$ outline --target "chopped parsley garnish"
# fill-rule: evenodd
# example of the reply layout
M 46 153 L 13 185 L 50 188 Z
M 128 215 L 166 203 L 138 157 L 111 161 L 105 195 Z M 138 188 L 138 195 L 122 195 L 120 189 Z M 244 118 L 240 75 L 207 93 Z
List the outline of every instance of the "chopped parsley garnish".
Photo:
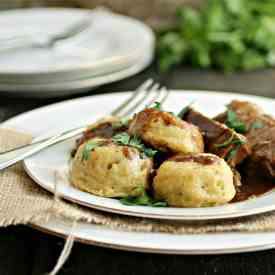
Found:
M 264 124 L 260 121 L 256 121 L 251 125 L 251 129 L 259 129 L 264 127 Z
M 157 150 L 154 150 L 145 146 L 142 142 L 142 140 L 137 136 L 135 136 L 131 137 L 128 133 L 124 132 L 122 133 L 116 134 L 112 139 L 116 144 L 128 146 L 135 148 L 142 152 L 147 156 L 149 157 L 153 157 L 157 152 Z
M 139 137 L 135 135 L 136 136 L 130 137 L 129 142 L 129 144 L 128 145 L 136 148 L 142 150 L 144 149 L 144 145 Z
M 103 141 L 97 140 L 91 140 L 87 142 L 84 146 L 84 148 L 82 152 L 82 161 L 90 159 L 89 158 L 91 150 L 92 151 L 97 147 L 102 145 L 103 143 Z
M 115 134 L 117 135 L 113 136 L 112 140 L 116 143 L 122 145 L 129 145 L 130 140 L 131 138 L 128 133 L 124 132 L 123 133 Z
M 154 101 L 154 106 L 150 107 L 157 110 L 161 110 L 161 103 L 156 101 L 155 103 Z
M 144 146 L 143 150 L 144 154 L 149 157 L 154 157 L 154 156 L 157 152 L 158 151 L 150 148 L 145 148 Z
M 219 144 L 216 144 L 215 147 L 217 148 L 221 148 L 229 146 L 234 144 L 241 145 L 246 143 L 245 141 L 238 139 L 234 139 L 234 134 L 232 133 L 231 137 L 223 143 Z
M 235 112 L 231 110 L 228 110 L 227 113 L 227 118 L 225 122 L 226 125 L 230 128 L 235 130 L 236 132 L 241 133 L 246 133 L 247 131 L 246 125 L 242 122 L 243 121 L 238 120 L 237 116 Z
M 131 206 L 136 205 L 144 206 L 159 207 L 166 207 L 169 205 L 164 201 L 162 201 L 156 200 L 149 195 L 144 188 L 145 187 L 139 187 L 141 191 L 139 196 L 128 196 L 120 199 L 120 202 L 125 205 Z
M 230 138 L 224 142 L 220 144 L 215 144 L 214 146 L 217 148 L 221 148 L 229 146 L 231 143 L 232 145 L 233 137 L 234 139 L 234 134 L 232 134 Z
M 229 161 L 234 157 L 235 157 L 238 152 L 239 148 L 240 150 L 241 145 L 245 144 L 246 142 L 242 140 L 240 140 L 234 139 L 236 140 L 232 140 L 231 144 L 235 144 L 236 146 L 230 150 L 225 158 L 225 160 Z
M 233 148 L 230 150 L 225 158 L 225 160 L 229 161 L 235 157 L 240 147 L 240 145 L 239 145 L 235 148 Z
M 112 126 L 115 130 L 116 129 L 124 127 L 127 127 L 129 123 L 130 119 L 131 118 L 125 117 L 123 117 L 118 120 L 120 121 L 113 122 Z

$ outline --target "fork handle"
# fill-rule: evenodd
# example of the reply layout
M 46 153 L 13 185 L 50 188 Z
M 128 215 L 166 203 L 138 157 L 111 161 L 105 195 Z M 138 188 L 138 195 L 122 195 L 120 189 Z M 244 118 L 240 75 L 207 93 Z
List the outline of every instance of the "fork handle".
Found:
M 66 131 L 51 137 L 31 144 L 18 148 L 5 152 L 0 154 L 0 170 L 2 170 L 11 166 L 19 162 L 52 145 L 71 138 L 80 134 L 86 130 L 86 127 L 81 127 Z

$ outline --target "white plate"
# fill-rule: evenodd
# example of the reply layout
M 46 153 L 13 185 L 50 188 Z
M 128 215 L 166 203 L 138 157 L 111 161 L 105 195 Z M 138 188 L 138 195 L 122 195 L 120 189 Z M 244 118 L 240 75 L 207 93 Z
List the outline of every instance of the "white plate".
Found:
M 194 235 L 186 234 L 173 234 L 150 232 L 152 233 L 140 232 L 130 232 L 111 229 L 91 224 L 83 223 L 79 223 L 72 232 L 77 241 L 87 244 L 116 249 L 130 251 L 134 251 L 150 253 L 171 254 L 203 255 L 208 254 L 223 254 L 247 252 L 251 252 L 265 250 L 275 248 L 275 233 L 271 232 L 259 233 L 229 233 L 207 234 L 198 234 Z M 31 226 L 44 232 L 63 237 L 67 237 L 71 233 L 72 221 L 64 220 L 53 218 L 46 223 L 36 223 Z
M 44 84 L 49 81 L 66 80 L 76 79 L 81 77 L 85 77 L 104 72 L 108 72 L 108 68 L 116 68 L 120 69 L 126 65 L 134 64 L 149 48 L 153 47 L 154 41 L 154 35 L 150 28 L 137 20 L 124 16 L 115 14 L 102 9 L 97 9 L 92 11 L 77 9 L 67 9 L 42 8 L 38 9 L 31 9 L 4 11 L 0 13 L 0 23 L 2 27 L 0 30 L 0 38 L 10 37 L 25 34 L 30 34 L 36 39 L 52 34 L 61 32 L 69 26 L 89 16 L 92 22 L 91 28 L 79 35 L 69 42 L 59 44 L 53 48 L 34 48 L 18 49 L 13 51 L 1 52 L 0 65 L 0 80 L 6 83 L 37 83 Z
M 90 90 L 101 85 L 111 83 L 116 81 L 121 80 L 134 75 L 140 72 L 148 66 L 152 61 L 154 53 L 153 47 L 148 49 L 144 56 L 140 58 L 138 62 L 131 66 L 122 70 L 108 74 L 106 74 L 99 76 L 81 79 L 62 82 L 52 82 L 45 84 L 10 84 L 0 83 L 0 88 L 1 94 L 12 96 L 18 96 L 42 98 L 47 98 L 80 93 Z
M 77 240 L 89 244 L 126 250 L 159 253 L 182 254 L 212 254 L 233 253 L 254 251 L 275 248 L 275 233 L 229 233 L 194 235 L 184 234 L 180 235 L 174 234 L 156 233 L 128 232 L 106 228 L 84 223 L 80 223 L 75 229 L 73 233 Z M 121 98 L 121 95 L 110 96 L 103 95 L 71 100 L 41 108 L 18 116 L 7 121 L 1 124 L 1 127 L 6 127 L 31 134 L 35 137 L 42 135 L 52 129 L 60 130 L 90 121 L 92 115 L 94 119 L 98 119 L 104 109 L 106 113 L 112 109 L 112 104 L 118 104 Z M 206 99 L 211 96 L 213 103 L 217 109 L 210 110 L 212 114 L 221 111 L 220 101 L 227 102 L 234 98 L 254 101 L 267 108 L 268 112 L 272 113 L 272 100 L 251 96 L 246 96 L 231 94 L 187 91 L 181 91 L 178 95 L 182 98 L 182 102 L 175 101 L 166 106 L 177 110 L 195 97 Z M 65 237 L 69 234 L 71 227 L 71 222 L 59 219 L 53 219 L 45 223 L 36 223 L 35 226 L 41 230 L 50 233 L 60 235 Z M 97 106 L 100 102 L 101 110 L 91 108 Z
M 108 198 L 99 197 L 79 190 L 71 185 L 68 178 L 65 176 L 59 179 L 58 188 L 59 195 L 67 199 L 89 207 L 110 212 L 128 215 L 151 218 L 181 220 L 200 220 L 221 219 L 246 216 L 265 212 L 275 210 L 275 192 L 272 191 L 262 196 L 241 202 L 228 204 L 221 206 L 198 208 L 177 208 L 171 207 L 165 208 L 138 206 L 129 206 L 121 204 L 119 200 Z M 44 151 L 29 158 L 24 162 L 27 173 L 41 186 L 51 192 L 55 191 L 55 183 L 54 181 L 57 170 L 60 175 L 68 174 L 69 167 L 70 153 L 75 143 L 76 138 L 71 140 L 60 143 L 45 150 Z M 252 97 L 247 97 L 236 95 L 228 95 L 198 92 L 176 91 L 171 94 L 166 105 L 167 110 L 178 112 L 186 103 L 195 100 L 197 109 L 208 115 L 213 115 L 213 111 L 217 114 L 223 110 L 223 106 L 233 98 L 244 98 L 260 104 L 266 111 L 275 114 L 274 109 L 274 100 Z M 104 114 L 102 110 L 106 111 L 110 110 L 120 101 L 124 100 L 130 94 L 110 94 L 82 100 L 82 104 L 77 104 L 72 106 L 69 114 L 63 113 L 60 109 L 58 113 L 53 112 L 49 112 L 47 120 L 51 120 L 58 116 L 62 121 L 63 127 L 65 127 L 64 122 L 67 119 L 70 124 L 79 125 L 78 122 L 82 120 L 91 121 L 96 117 Z M 81 105 L 81 112 L 77 109 Z
M 104 51 L 110 51 L 103 55 L 99 50 L 95 51 L 97 55 L 92 56 L 88 55 L 89 59 L 85 54 L 85 64 L 81 63 L 83 58 L 79 62 L 79 64 L 71 64 L 66 67 L 59 68 L 49 65 L 49 70 L 43 71 L 42 67 L 47 65 L 34 62 L 39 58 L 29 58 L 30 52 L 25 50 L 16 51 L 17 55 L 12 54 L 13 58 L 0 59 L 0 62 L 10 62 L 13 67 L 12 71 L 8 72 L 6 67 L 0 67 L 0 88 L 1 94 L 11 96 L 16 96 L 48 98 L 85 92 L 101 85 L 127 78 L 140 72 L 150 64 L 154 55 L 154 44 L 155 40 L 154 35 L 151 29 L 142 23 L 136 20 L 125 16 L 117 15 L 101 9 L 92 11 L 91 16 L 96 23 L 96 26 L 93 25 L 89 39 L 93 41 L 92 46 L 98 49 L 104 44 L 102 41 L 109 40 L 113 40 L 117 47 L 110 47 L 111 43 L 106 43 Z M 42 17 L 46 26 L 46 30 L 51 31 L 56 31 L 52 24 L 52 20 L 60 23 L 63 28 L 73 20 L 78 20 L 87 14 L 88 10 L 70 9 L 28 9 L 23 14 L 22 10 L 16 10 L 5 12 L 1 12 L 0 21 L 6 26 L 9 31 L 5 29 L 0 29 L 0 37 L 12 35 L 11 29 L 15 34 L 18 30 L 11 19 L 25 21 L 30 23 L 30 25 L 26 25 L 23 30 L 29 32 L 33 30 L 35 24 L 31 24 L 32 20 Z M 64 57 L 58 56 L 66 53 L 55 50 L 54 63 Z M 27 70 L 24 66 L 37 66 L 34 71 Z M 114 32 L 105 31 L 108 25 L 111 24 Z M 60 16 L 65 20 L 62 24 L 60 22 Z M 124 53 L 123 57 L 119 56 L 117 52 Z M 34 19 L 27 14 L 35 15 Z M 3 55 L 11 56 L 10 52 Z M 77 57 L 71 56 L 77 61 Z M 126 42 L 129 38 L 131 42 Z M 68 54 L 72 55 L 71 50 Z M 39 53 L 43 55 L 46 53 Z

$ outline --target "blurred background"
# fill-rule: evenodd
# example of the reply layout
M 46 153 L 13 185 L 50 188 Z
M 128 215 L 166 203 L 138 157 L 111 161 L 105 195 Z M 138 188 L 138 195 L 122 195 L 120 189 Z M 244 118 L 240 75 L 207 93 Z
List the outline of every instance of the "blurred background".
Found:
M 124 14 L 138 18 L 146 22 L 152 26 L 158 27 L 159 25 L 163 26 L 169 25 L 174 23 L 175 19 L 175 12 L 178 8 L 185 4 L 191 5 L 197 7 L 203 0 L 133 0 L 66 0 L 0 0 L 0 9 L 17 8 L 37 7 L 41 6 L 46 7 L 64 7 L 87 8 L 94 8 L 100 6 L 104 6 L 109 8 L 116 12 Z
M 152 77 L 170 88 L 179 89 L 194 89 L 231 91 L 270 96 L 275 96 L 273 90 L 275 78 L 275 0 L 269 0 L 128 0 L 0 0 L 0 10 L 36 7 L 67 7 L 81 9 L 92 9 L 100 7 L 105 7 L 116 13 L 123 14 L 140 20 L 153 29 L 156 41 L 151 50 L 153 58 L 152 66 L 147 66 L 135 72 L 135 77 L 131 79 L 135 85 L 145 78 Z M 21 32 L 21 27 L 15 21 L 14 28 Z M 126 89 L 131 88 L 125 80 Z

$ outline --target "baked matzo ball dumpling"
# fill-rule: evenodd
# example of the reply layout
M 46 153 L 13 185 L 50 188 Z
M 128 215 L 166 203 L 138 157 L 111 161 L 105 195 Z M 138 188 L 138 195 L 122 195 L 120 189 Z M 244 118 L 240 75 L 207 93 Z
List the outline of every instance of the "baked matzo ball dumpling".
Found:
M 188 155 L 178 155 L 169 159 L 162 164 L 158 170 L 153 182 L 153 187 L 156 198 L 165 200 L 170 206 L 181 207 L 204 207 L 224 204 L 230 201 L 234 198 L 236 192 L 233 183 L 233 174 L 227 163 L 216 155 L 203 153 L 204 154 Z
M 136 135 L 142 138 L 146 142 L 155 148 L 162 151 L 186 154 L 191 153 L 201 153 L 204 149 L 203 138 L 198 128 L 195 126 L 186 122 L 175 116 L 167 112 L 160 111 L 153 108 L 149 108 L 142 111 L 135 115 L 131 123 L 130 123 L 128 132 L 132 135 Z
M 79 147 L 73 160 L 71 170 L 71 181 L 73 185 L 79 189 L 99 196 L 108 197 L 138 196 L 142 189 L 148 188 L 149 184 L 149 178 L 152 168 L 152 160 L 141 155 L 137 149 L 131 147 L 116 145 L 111 140 L 96 138 L 90 140 Z M 93 144 L 98 144 L 98 146 L 93 146 Z

